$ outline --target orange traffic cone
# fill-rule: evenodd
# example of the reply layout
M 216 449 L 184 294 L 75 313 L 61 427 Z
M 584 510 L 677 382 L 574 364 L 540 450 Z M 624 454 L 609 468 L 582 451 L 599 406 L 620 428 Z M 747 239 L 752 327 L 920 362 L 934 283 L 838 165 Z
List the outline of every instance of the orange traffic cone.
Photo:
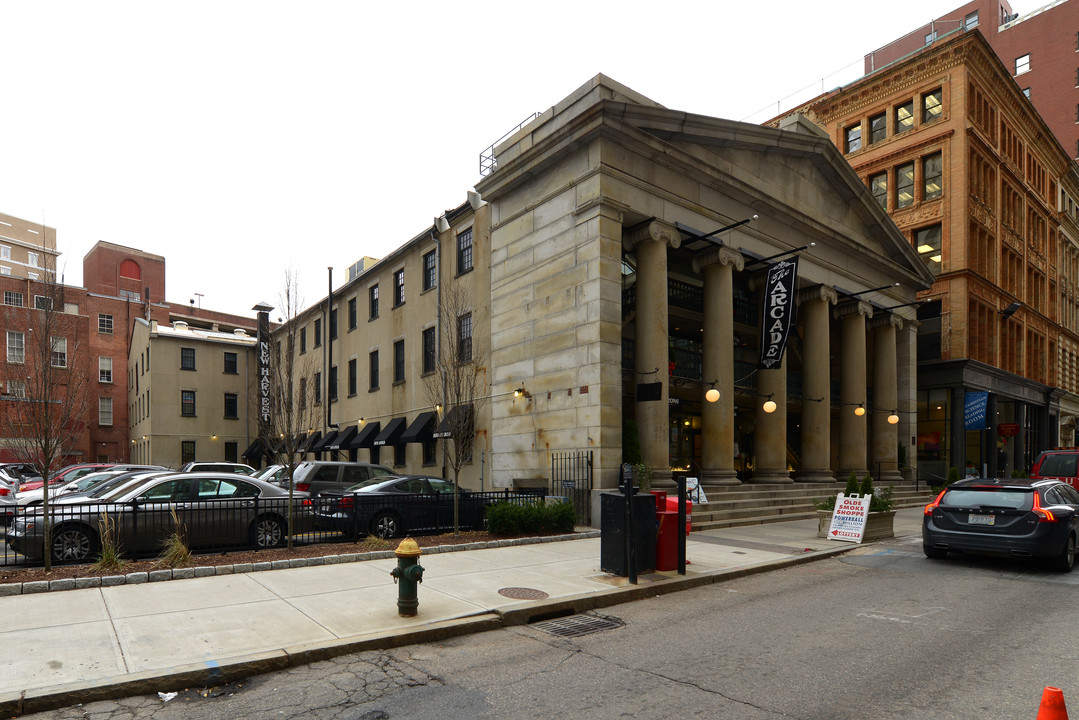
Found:
M 1068 720 L 1068 716 L 1062 690 L 1059 688 L 1047 686 L 1044 690 L 1038 714 L 1036 720 Z

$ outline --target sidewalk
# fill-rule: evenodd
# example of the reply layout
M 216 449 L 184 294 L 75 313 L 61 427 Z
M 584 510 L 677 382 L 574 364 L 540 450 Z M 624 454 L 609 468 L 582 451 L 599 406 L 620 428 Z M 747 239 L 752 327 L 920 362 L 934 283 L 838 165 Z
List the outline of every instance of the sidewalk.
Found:
M 426 551 L 419 561 L 425 569 L 416 618 L 398 616 L 397 588 L 390 575 L 396 558 L 209 576 L 188 579 L 5 596 L 0 598 L 0 611 L 8 629 L 0 634 L 5 651 L 0 662 L 0 712 L 8 716 L 108 698 L 211 685 L 343 654 L 406 645 L 564 616 L 832 556 L 859 546 L 817 538 L 815 519 L 691 533 L 687 541 L 687 573 L 682 577 L 675 571 L 641 574 L 636 586 L 601 571 L 599 531 L 581 537 L 482 549 Z M 894 522 L 896 537 L 920 534 L 921 508 L 898 510 Z

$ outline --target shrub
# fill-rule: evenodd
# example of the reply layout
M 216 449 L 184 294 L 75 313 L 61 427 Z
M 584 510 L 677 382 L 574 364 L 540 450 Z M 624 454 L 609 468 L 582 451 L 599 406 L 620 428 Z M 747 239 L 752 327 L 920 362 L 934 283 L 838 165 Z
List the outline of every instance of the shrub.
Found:
M 159 566 L 171 568 L 185 567 L 190 561 L 190 550 L 186 544 L 184 526 L 180 523 L 174 507 L 170 510 L 175 529 L 172 534 L 166 537 L 162 545 L 162 551 L 155 563 Z
M 496 535 L 516 535 L 542 532 L 557 533 L 572 532 L 576 521 L 575 509 L 571 503 L 559 503 L 548 505 L 542 501 L 534 503 L 521 504 L 503 501 L 488 507 L 487 512 L 487 528 L 490 533 Z
M 859 493 L 860 488 L 856 474 L 854 470 L 852 470 L 847 480 L 843 495 L 848 496 Z
M 117 538 L 116 520 L 109 517 L 108 513 L 102 513 L 99 526 L 101 547 L 98 559 L 93 565 L 97 570 L 114 572 L 120 570 L 126 565 L 126 561 L 122 557 L 121 547 Z

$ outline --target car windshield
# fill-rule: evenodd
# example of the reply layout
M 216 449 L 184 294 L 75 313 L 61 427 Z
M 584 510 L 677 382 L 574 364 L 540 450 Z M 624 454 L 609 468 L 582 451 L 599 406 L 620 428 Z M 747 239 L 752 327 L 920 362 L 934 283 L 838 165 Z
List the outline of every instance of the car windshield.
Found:
M 1079 454 L 1075 453 L 1059 453 L 1046 455 L 1043 459 L 1039 469 L 1039 474 L 1043 477 L 1076 477 L 1079 473 L 1077 473 L 1077 461 L 1079 461 Z
M 1000 508 L 1020 510 L 1030 510 L 1033 506 L 1033 491 L 1011 488 L 960 488 L 947 490 L 941 499 L 940 506 L 946 508 Z
M 369 479 L 351 486 L 346 489 L 346 492 L 369 492 L 371 488 L 373 488 L 382 484 L 386 481 L 386 476 L 380 476 L 380 477 Z
M 120 471 L 114 471 L 112 472 L 101 472 L 86 474 L 65 485 L 64 488 L 73 487 L 77 489 L 69 490 L 69 492 L 83 492 L 111 478 L 124 474 Z
M 152 472 L 143 472 L 145 473 L 130 474 L 126 473 L 104 481 L 95 486 L 85 493 L 86 497 L 105 500 L 110 499 L 116 494 L 125 490 L 131 485 L 158 473 Z

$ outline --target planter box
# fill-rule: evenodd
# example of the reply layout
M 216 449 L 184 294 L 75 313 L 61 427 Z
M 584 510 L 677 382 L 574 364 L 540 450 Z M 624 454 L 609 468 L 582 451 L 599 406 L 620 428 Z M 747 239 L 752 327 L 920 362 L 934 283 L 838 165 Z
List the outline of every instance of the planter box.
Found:
M 863 538 L 863 542 L 894 537 L 894 510 L 882 512 L 872 512 L 868 514 Z M 827 538 L 831 524 L 832 510 L 818 510 L 818 529 L 817 538 Z

